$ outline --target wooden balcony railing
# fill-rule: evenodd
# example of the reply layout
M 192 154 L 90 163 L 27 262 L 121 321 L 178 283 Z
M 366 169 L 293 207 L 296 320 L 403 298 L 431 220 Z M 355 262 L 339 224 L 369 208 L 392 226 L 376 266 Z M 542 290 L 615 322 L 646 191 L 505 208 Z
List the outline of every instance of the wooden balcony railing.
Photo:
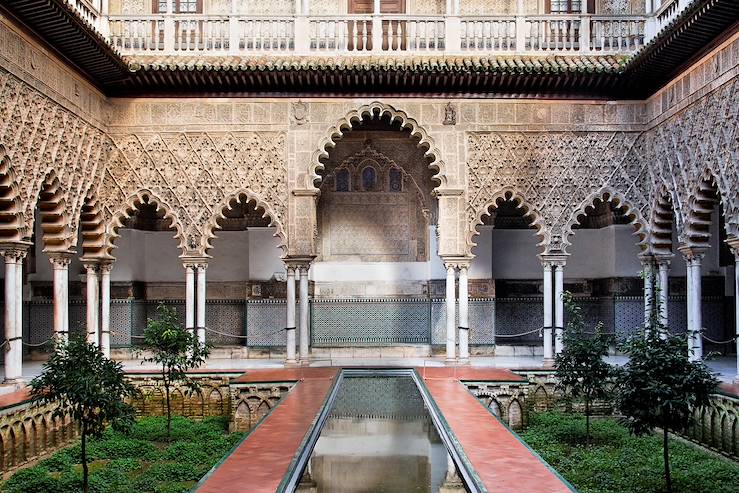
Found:
M 509 54 L 514 53 L 631 53 L 644 44 L 646 18 L 642 16 L 597 16 L 589 14 L 493 16 L 464 16 L 460 17 L 401 15 L 269 16 L 152 14 L 143 16 L 109 16 L 108 21 L 108 37 L 112 45 L 124 54 L 161 54 L 168 55 L 189 53 L 240 54 L 272 52 L 303 54 L 333 54 L 444 53 L 459 54 L 472 52 Z

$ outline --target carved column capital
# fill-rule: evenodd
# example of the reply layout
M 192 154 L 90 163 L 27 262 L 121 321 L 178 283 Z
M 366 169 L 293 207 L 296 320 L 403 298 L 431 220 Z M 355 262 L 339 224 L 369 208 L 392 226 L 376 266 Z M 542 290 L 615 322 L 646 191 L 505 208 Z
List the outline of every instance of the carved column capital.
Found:
M 732 253 L 739 262 L 739 238 L 733 237 L 729 237 L 726 241 Z
M 314 256 L 303 256 L 297 257 L 286 257 L 284 260 L 287 269 L 291 269 L 297 272 L 305 273 L 309 270 L 315 258 Z
M 100 265 L 98 261 L 94 259 L 81 259 L 81 262 L 88 273 L 95 273 L 99 272 L 100 268 Z
M 0 254 L 7 259 L 5 260 L 11 259 L 15 262 L 21 262 L 25 258 L 27 254 L 29 249 L 29 245 L 24 243 L 4 243 L 0 245 Z
M 661 268 L 665 267 L 665 265 L 668 269 L 671 263 L 671 262 L 674 255 L 672 254 L 660 254 L 654 256 L 654 260 L 656 265 Z
M 551 269 L 558 267 L 563 268 L 566 264 L 567 258 L 570 254 L 539 254 L 538 256 L 543 267 Z
M 105 274 L 110 273 L 113 267 L 114 263 L 114 261 L 107 260 L 103 260 L 98 263 L 99 269 L 101 273 L 101 274 Z
M 700 264 L 706 252 L 706 248 L 702 247 L 693 247 L 684 245 L 679 247 L 678 250 L 686 261 L 689 262 Z
M 452 268 L 456 270 L 469 269 L 472 261 L 472 256 L 442 256 L 442 260 L 446 269 Z
M 49 260 L 52 265 L 53 269 L 67 269 L 70 264 L 74 254 L 70 252 L 49 252 L 48 255 Z
M 190 268 L 194 270 L 203 269 L 207 269 L 208 263 L 208 259 L 203 257 L 181 257 L 183 267 L 186 269 Z

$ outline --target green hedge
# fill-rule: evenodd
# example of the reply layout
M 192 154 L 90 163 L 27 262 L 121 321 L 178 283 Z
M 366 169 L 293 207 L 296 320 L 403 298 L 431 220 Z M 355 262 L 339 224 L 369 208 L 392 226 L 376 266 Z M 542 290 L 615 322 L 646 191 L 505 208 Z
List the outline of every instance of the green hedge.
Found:
M 172 426 L 172 441 L 166 441 L 166 419 L 162 417 L 140 419 L 129 434 L 125 435 L 108 429 L 100 440 L 92 440 L 88 448 L 91 474 L 90 493 L 176 493 L 187 492 L 243 437 L 241 433 L 227 434 L 227 419 L 222 417 L 210 418 L 198 422 L 174 416 Z M 57 452 L 35 466 L 20 470 L 1 485 L 4 493 L 71 493 L 82 491 L 82 478 L 79 460 L 79 443 Z
M 634 437 L 614 418 L 593 421 L 593 444 L 589 447 L 585 446 L 585 420 L 581 414 L 531 413 L 527 429 L 520 436 L 581 493 L 660 493 L 664 491 L 662 448 L 661 436 Z M 672 439 L 670 445 L 672 473 L 675 493 L 739 493 L 739 464 L 710 454 L 693 445 Z

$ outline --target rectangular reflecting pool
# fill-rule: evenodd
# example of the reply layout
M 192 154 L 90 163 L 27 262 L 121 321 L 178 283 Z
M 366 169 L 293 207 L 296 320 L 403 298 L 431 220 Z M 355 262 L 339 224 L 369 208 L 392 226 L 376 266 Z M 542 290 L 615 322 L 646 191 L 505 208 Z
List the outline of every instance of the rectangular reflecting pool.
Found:
M 460 474 L 453 445 L 446 443 L 430 409 L 415 378 L 408 374 L 385 372 L 376 376 L 366 371 L 351 372 L 345 369 L 327 403 L 324 415 L 319 419 L 315 432 L 317 439 L 306 444 L 303 461 L 295 472 L 295 485 L 285 490 L 306 493 L 458 493 L 477 490 L 465 486 L 464 475 Z

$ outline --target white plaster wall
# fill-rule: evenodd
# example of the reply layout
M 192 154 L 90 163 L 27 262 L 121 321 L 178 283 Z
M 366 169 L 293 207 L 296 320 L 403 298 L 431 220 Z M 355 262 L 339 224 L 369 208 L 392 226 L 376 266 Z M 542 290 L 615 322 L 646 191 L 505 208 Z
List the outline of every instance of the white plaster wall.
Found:
M 285 268 L 280 256 L 282 252 L 279 248 L 279 239 L 273 236 L 276 232 L 275 228 L 250 228 L 248 232 L 248 248 L 249 268 L 248 272 L 250 280 L 269 280 L 277 273 L 285 272 Z
M 469 276 L 472 279 L 490 279 L 492 276 L 492 270 L 493 248 L 492 243 L 493 239 L 492 226 L 479 226 L 477 230 L 481 233 L 474 238 L 476 245 L 471 251 L 475 256 L 470 265 Z
M 541 277 L 541 265 L 537 255 L 539 254 L 538 239 L 533 230 L 518 230 L 492 229 L 492 277 L 500 279 L 533 279 Z
M 273 236 L 275 228 L 252 228 L 247 231 L 221 231 L 213 242 L 207 277 L 214 281 L 269 280 L 278 272 L 284 272 L 284 266 L 280 258 L 279 240 Z M 572 244 L 565 272 L 566 278 L 634 277 L 640 272 L 638 240 L 631 225 L 617 225 L 597 230 L 577 230 L 571 239 Z M 121 229 L 113 253 L 117 260 L 111 275 L 113 281 L 182 282 L 184 278 L 179 249 L 171 231 L 155 232 Z M 541 275 L 538 240 L 532 230 L 497 230 L 482 225 L 473 250 L 475 256 L 470 267 L 470 279 L 538 279 Z M 315 262 L 310 277 L 316 282 L 386 282 L 440 280 L 445 278 L 446 272 L 438 254 L 436 227 L 429 226 L 429 249 L 431 253 L 429 262 L 376 263 Z M 728 274 L 726 290 L 733 289 L 730 269 L 719 268 L 718 220 L 712 224 L 711 247 L 706 253 L 702 266 L 703 275 Z M 30 281 L 52 281 L 52 269 L 41 243 L 36 243 L 36 273 L 28 275 Z M 685 265 L 681 255 L 676 251 L 671 264 L 671 276 L 685 276 Z M 83 279 L 84 269 L 76 257 L 70 265 L 70 279 Z M 36 238 L 42 235 L 37 225 Z
M 213 249 L 209 252 L 212 257 L 209 261 L 206 276 L 208 280 L 229 281 L 241 281 L 249 279 L 250 267 L 250 243 L 251 230 L 243 231 L 216 231 L 217 238 L 212 240 Z

